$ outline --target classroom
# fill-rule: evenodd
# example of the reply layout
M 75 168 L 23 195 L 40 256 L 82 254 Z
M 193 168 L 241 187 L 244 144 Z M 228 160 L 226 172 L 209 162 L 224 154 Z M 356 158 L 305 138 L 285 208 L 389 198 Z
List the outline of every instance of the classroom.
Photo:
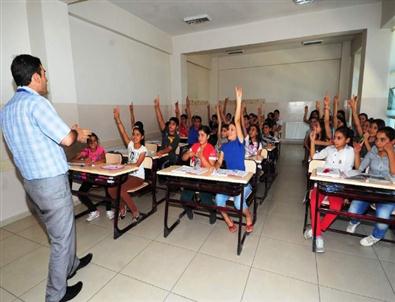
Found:
M 253 302 L 257 301 L 324 302 L 395 302 L 395 0 L 0 0 L 1 27 L 0 128 L 0 302 L 122 301 L 153 302 Z

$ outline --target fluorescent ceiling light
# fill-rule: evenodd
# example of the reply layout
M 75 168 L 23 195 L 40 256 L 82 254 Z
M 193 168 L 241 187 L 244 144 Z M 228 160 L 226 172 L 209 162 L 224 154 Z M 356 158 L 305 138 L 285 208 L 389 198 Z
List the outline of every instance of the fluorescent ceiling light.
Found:
M 313 3 L 315 0 L 293 0 L 293 2 L 297 5 L 304 5 Z

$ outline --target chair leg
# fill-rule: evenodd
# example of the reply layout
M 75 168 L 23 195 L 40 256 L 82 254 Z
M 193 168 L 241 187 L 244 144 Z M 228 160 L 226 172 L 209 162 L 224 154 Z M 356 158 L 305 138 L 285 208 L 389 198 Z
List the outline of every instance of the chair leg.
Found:
M 305 213 L 303 229 L 303 234 L 305 231 L 307 226 L 307 222 L 309 210 L 310 200 L 307 194 L 305 201 Z M 307 193 L 308 195 L 308 192 Z

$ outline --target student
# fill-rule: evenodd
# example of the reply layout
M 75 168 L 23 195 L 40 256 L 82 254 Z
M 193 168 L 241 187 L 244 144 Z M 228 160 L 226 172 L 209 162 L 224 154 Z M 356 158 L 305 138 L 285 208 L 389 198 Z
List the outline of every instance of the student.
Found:
M 278 142 L 278 139 L 272 135 L 272 128 L 270 123 L 266 121 L 265 121 L 263 125 L 262 137 L 262 141 L 264 145 L 271 145 Z
M 221 112 L 222 112 L 220 103 L 218 103 L 216 107 L 217 114 L 218 118 L 218 130 L 217 134 L 218 138 L 217 142 L 215 146 L 217 152 L 218 154 L 220 150 L 222 146 L 222 145 L 228 142 L 228 125 L 223 123 L 222 121 L 223 121 Z
M 319 118 L 319 114 L 318 110 L 313 110 L 310 114 L 309 118 L 307 118 L 308 111 L 308 107 L 307 104 L 304 108 L 304 115 L 303 120 L 306 124 L 310 124 L 311 119 L 314 118 L 318 120 Z
M 88 165 L 96 164 L 105 162 L 105 155 L 106 151 L 99 143 L 99 139 L 95 133 L 93 133 L 87 138 L 87 143 L 88 147 L 83 149 L 73 160 L 78 160 L 85 159 L 85 163 Z M 87 207 L 90 212 L 86 220 L 86 221 L 90 222 L 99 217 L 100 213 L 90 199 L 86 194 L 82 195 L 78 195 L 80 201 Z M 111 207 L 111 202 L 106 201 L 106 214 L 109 220 L 114 219 L 114 213 Z M 83 182 L 79 188 L 79 192 L 86 193 L 92 188 L 93 184 L 87 182 Z
M 175 104 L 175 111 L 176 117 L 179 121 L 180 122 L 179 127 L 179 136 L 182 137 L 188 137 L 188 130 L 190 126 L 188 116 L 185 114 L 181 114 L 181 117 L 180 114 L 179 104 L 177 101 Z
M 224 123 L 229 125 L 231 123 L 232 119 L 232 115 L 230 113 L 226 113 L 227 106 L 229 99 L 226 97 L 224 101 L 223 112 L 222 110 L 223 115 L 223 119 Z
M 274 132 L 280 134 L 281 134 L 282 130 L 283 122 L 280 118 L 280 112 L 277 108 L 275 111 L 274 109 L 274 115 L 275 127 Z
M 202 120 L 200 116 L 196 115 L 192 117 L 191 113 L 190 102 L 190 101 L 187 95 L 186 102 L 186 107 L 187 111 L 188 119 L 192 121 L 192 124 L 190 128 L 189 127 L 188 138 L 188 145 L 191 146 L 197 142 L 198 142 L 198 135 L 199 137 L 198 131 L 202 124 Z
M 368 175 L 380 176 L 382 177 L 395 176 L 395 153 L 394 149 L 395 141 L 395 130 L 390 127 L 385 127 L 378 130 L 376 138 L 376 143 L 361 162 L 361 155 L 360 157 L 361 147 L 358 143 L 354 145 L 355 159 L 355 168 L 359 169 L 362 173 L 365 169 L 369 168 Z M 371 246 L 383 239 L 388 228 L 388 224 L 380 223 L 376 223 L 374 228 L 372 234 L 360 240 L 360 244 L 366 247 Z M 389 219 L 392 213 L 395 209 L 395 203 L 376 203 L 376 215 L 378 218 Z M 353 200 L 348 211 L 355 214 L 362 214 L 369 208 L 370 202 L 358 200 Z M 347 232 L 354 233 L 357 227 L 361 223 L 356 219 L 352 219 L 347 227 Z
M 338 169 L 343 172 L 346 172 L 353 169 L 354 161 L 354 153 L 353 148 L 348 145 L 352 137 L 352 132 L 348 127 L 344 127 L 336 129 L 333 141 L 334 145 L 329 146 L 318 153 L 315 153 L 315 146 L 316 132 L 313 130 L 310 135 L 310 139 L 311 143 L 310 148 L 310 157 L 313 159 L 325 159 L 325 168 Z M 316 252 L 323 253 L 324 251 L 324 241 L 321 234 L 328 228 L 337 216 L 333 214 L 326 214 L 322 220 L 318 214 L 316 241 Z M 309 239 L 312 238 L 315 225 L 316 188 L 315 186 L 310 193 L 311 199 L 310 197 L 311 228 L 307 229 L 304 234 L 305 239 Z M 337 210 L 341 210 L 344 200 L 343 198 L 334 196 L 328 196 L 329 204 L 330 209 Z M 325 197 L 323 194 L 319 194 L 319 198 L 318 205 L 320 205 Z M 329 111 L 329 107 L 325 109 Z
M 188 151 L 183 154 L 182 159 L 184 161 L 190 160 L 191 165 L 197 168 L 213 168 L 217 158 L 217 154 L 215 149 L 209 142 L 208 143 L 211 131 L 209 127 L 205 126 L 201 126 L 198 132 L 199 134 L 198 143 L 195 143 Z M 215 206 L 215 204 L 213 201 L 213 194 L 204 192 L 200 192 L 199 196 L 202 205 Z M 183 190 L 181 194 L 181 200 L 191 202 L 195 193 L 194 191 L 187 190 Z M 210 224 L 215 223 L 216 219 L 216 211 L 210 211 Z M 191 207 L 186 207 L 186 212 L 189 219 L 193 219 L 193 213 Z
M 245 138 L 245 156 L 246 158 L 252 156 L 260 155 L 261 152 L 263 147 L 262 144 L 261 139 L 261 135 L 260 130 L 258 125 L 254 124 L 250 126 L 248 130 L 248 134 Z
M 369 128 L 368 132 L 364 133 L 364 143 L 362 151 L 364 153 L 371 151 L 371 149 L 375 144 L 376 140 L 376 136 L 378 132 L 380 129 L 385 127 L 385 122 L 381 119 L 373 119 L 369 124 Z M 363 149 L 366 148 L 366 151 Z
M 132 138 L 129 138 L 121 120 L 118 106 L 114 110 L 114 118 L 115 120 L 122 139 L 124 143 L 128 148 L 128 162 L 139 169 L 129 174 L 127 180 L 121 186 L 121 193 L 120 191 L 121 199 L 120 210 L 119 214 L 122 219 L 126 214 L 126 208 L 125 203 L 132 213 L 134 219 L 139 221 L 140 215 L 139 210 L 128 192 L 131 189 L 141 186 L 145 178 L 145 172 L 142 164 L 147 153 L 147 150 L 144 145 L 144 129 L 137 126 L 133 128 Z M 111 197 L 115 199 L 117 195 L 117 187 L 109 187 L 108 191 Z
M 245 153 L 244 146 L 244 138 L 241 126 L 241 106 L 242 90 L 239 86 L 235 88 L 236 94 L 236 104 L 235 121 L 229 125 L 228 138 L 229 142 L 223 145 L 222 145 L 218 160 L 215 165 L 217 169 L 221 167 L 225 159 L 226 169 L 235 169 L 245 171 L 244 157 Z M 241 195 L 234 197 L 234 204 L 237 209 L 243 208 L 243 213 L 246 217 L 246 232 L 250 234 L 253 230 L 253 224 L 251 214 L 247 205 L 246 202 L 247 197 L 251 194 L 252 190 L 251 186 L 249 184 L 244 187 L 244 200 L 242 205 L 241 202 Z M 237 227 L 229 217 L 226 212 L 221 212 L 228 227 L 229 231 L 233 233 L 237 231 Z M 217 206 L 225 207 L 229 196 L 222 194 L 216 194 L 216 202 Z
M 214 146 L 216 145 L 218 138 L 217 134 L 218 130 L 218 115 L 216 114 L 211 115 L 210 110 L 210 104 L 208 104 L 207 107 L 207 111 L 208 115 L 207 115 L 209 123 L 209 127 L 211 130 L 209 141 L 210 144 Z
M 178 146 L 180 138 L 177 133 L 177 129 L 179 124 L 179 120 L 175 117 L 170 118 L 167 125 L 165 123 L 160 108 L 160 100 L 158 96 L 154 101 L 155 112 L 160 129 L 162 133 L 162 143 L 160 149 L 156 154 L 160 156 L 164 154 L 168 153 L 168 160 L 171 166 L 177 163 L 177 159 L 176 150 Z

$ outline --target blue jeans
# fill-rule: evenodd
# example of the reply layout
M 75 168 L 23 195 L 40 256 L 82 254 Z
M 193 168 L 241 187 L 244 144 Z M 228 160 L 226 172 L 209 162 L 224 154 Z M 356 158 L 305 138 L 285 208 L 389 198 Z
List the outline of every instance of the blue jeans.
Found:
M 395 208 L 395 203 L 376 203 L 376 217 L 385 219 L 389 219 L 391 215 Z M 370 203 L 363 201 L 357 200 L 353 200 L 351 204 L 349 209 L 349 213 L 359 214 L 363 214 L 367 209 L 369 207 Z M 380 239 L 384 238 L 386 232 L 389 226 L 388 224 L 380 223 L 376 223 L 372 234 L 375 238 Z M 354 224 L 358 223 L 358 220 L 354 219 L 350 222 Z
M 226 203 L 230 196 L 222 194 L 217 194 L 215 198 L 215 199 L 217 206 L 225 207 Z M 252 193 L 252 189 L 250 184 L 247 184 L 244 188 L 244 192 L 243 209 L 249 208 L 247 207 L 246 201 L 247 197 Z M 234 204 L 235 208 L 239 210 L 240 209 L 241 199 L 241 194 L 235 197 L 234 198 Z

